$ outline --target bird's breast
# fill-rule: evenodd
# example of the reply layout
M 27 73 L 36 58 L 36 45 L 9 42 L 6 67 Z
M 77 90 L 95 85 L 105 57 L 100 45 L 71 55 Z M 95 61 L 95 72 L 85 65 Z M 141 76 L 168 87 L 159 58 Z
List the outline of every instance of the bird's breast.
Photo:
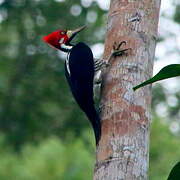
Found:
M 86 44 L 82 43 L 79 43 L 73 47 L 70 52 L 69 57 L 66 62 L 67 68 L 67 72 L 68 70 L 70 74 L 72 77 L 85 78 L 93 78 L 94 76 L 94 64 L 93 55 L 91 50 Z M 68 69 L 69 67 L 69 70 Z

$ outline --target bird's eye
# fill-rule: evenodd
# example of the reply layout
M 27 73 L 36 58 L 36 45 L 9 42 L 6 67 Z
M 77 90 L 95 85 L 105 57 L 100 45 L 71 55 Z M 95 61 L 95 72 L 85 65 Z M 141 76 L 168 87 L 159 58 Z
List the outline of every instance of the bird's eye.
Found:
M 62 30 L 61 35 L 64 35 L 66 33 L 63 31 Z

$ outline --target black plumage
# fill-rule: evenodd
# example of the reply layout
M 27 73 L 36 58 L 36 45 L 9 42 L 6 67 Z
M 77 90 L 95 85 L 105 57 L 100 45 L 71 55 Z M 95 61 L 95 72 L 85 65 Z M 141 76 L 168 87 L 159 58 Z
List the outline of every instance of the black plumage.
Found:
M 92 52 L 90 48 L 85 44 L 81 42 L 74 46 L 73 47 L 69 53 L 68 66 L 66 61 L 65 66 L 65 74 L 71 90 L 74 97 L 76 101 L 80 107 L 85 113 L 90 121 L 94 130 L 96 140 L 96 144 L 98 144 L 100 138 L 101 132 L 100 118 L 96 110 L 94 105 L 93 94 L 93 90 L 94 70 L 94 61 Z M 69 70 L 68 68 L 69 65 Z

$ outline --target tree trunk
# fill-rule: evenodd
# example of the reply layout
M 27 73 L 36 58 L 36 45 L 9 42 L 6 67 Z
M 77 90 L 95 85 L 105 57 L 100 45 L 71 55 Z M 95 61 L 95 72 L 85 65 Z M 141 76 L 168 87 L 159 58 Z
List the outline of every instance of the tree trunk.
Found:
M 131 48 L 131 51 L 126 55 L 114 58 L 111 66 L 105 74 L 103 80 L 101 104 L 102 104 L 101 123 L 102 121 L 102 134 L 101 139 L 97 148 L 97 160 L 94 175 L 94 180 L 144 180 L 148 179 L 149 143 L 150 105 L 151 107 L 151 87 L 147 86 L 135 92 L 132 89 L 132 87 L 152 76 L 154 55 L 155 51 L 160 4 L 160 0 L 111 0 L 111 3 L 108 18 L 107 32 L 105 44 L 104 59 L 108 57 L 112 49 L 114 42 L 120 43 L 122 41 L 128 42 L 124 48 Z

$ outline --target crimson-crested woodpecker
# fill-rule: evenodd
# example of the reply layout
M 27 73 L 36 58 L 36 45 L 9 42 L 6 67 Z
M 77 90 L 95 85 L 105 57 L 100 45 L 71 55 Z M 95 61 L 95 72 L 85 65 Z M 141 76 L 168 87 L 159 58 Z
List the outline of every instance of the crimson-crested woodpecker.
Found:
M 67 58 L 65 62 L 65 75 L 69 85 L 72 93 L 77 103 L 87 116 L 91 123 L 95 134 L 96 143 L 97 145 L 99 141 L 101 136 L 101 125 L 99 116 L 95 108 L 94 103 L 93 96 L 94 98 L 93 91 L 93 82 L 99 83 L 100 75 L 98 80 L 94 78 L 95 73 L 100 72 L 103 66 L 108 67 L 112 56 L 120 56 L 122 55 L 131 48 L 120 50 L 121 45 L 127 42 L 123 41 L 118 44 L 115 42 L 113 46 L 113 50 L 111 54 L 107 60 L 98 59 L 94 59 L 91 49 L 84 43 L 81 42 L 75 45 L 71 45 L 71 40 L 81 31 L 86 27 L 84 26 L 72 31 L 70 30 L 58 30 L 49 34 L 49 35 L 43 37 L 43 40 L 52 47 L 58 50 L 68 53 Z
M 94 103 L 93 96 L 94 98 L 93 91 L 93 85 L 95 70 L 97 67 L 98 62 L 99 61 L 95 62 L 94 61 L 93 55 L 91 50 L 85 43 L 81 42 L 75 45 L 71 45 L 71 40 L 81 31 L 86 27 L 84 26 L 72 31 L 70 30 L 58 30 L 49 34 L 49 35 L 43 37 L 43 40 L 47 43 L 52 47 L 62 51 L 68 53 L 67 58 L 65 62 L 65 75 L 69 85 L 72 93 L 77 103 L 87 116 L 91 123 L 95 134 L 96 144 L 99 142 L 101 134 L 101 128 L 100 119 L 98 114 L 95 108 Z

